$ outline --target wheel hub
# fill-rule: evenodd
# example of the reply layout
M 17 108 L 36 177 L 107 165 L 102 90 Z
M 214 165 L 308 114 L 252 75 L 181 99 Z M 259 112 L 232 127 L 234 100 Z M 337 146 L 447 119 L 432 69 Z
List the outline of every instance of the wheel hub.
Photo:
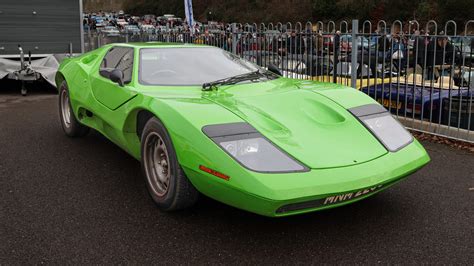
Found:
M 66 90 L 62 90 L 61 95 L 61 108 L 63 124 L 68 128 L 70 127 L 71 119 L 71 114 L 69 102 L 69 98 L 68 94 Z
M 146 138 L 144 148 L 144 160 L 146 173 L 148 181 L 154 193 L 155 193 L 159 196 L 163 196 L 167 193 L 169 185 L 170 173 L 169 158 L 167 148 L 161 136 L 154 132 L 151 132 Z

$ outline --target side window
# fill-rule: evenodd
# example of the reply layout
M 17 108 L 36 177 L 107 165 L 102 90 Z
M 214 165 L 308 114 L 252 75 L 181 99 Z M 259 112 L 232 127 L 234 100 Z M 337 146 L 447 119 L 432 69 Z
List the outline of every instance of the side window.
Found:
M 107 72 L 115 69 L 120 69 L 124 74 L 124 83 L 128 83 L 131 81 L 132 77 L 133 66 L 134 50 L 133 48 L 121 47 L 113 47 L 108 51 L 103 60 L 100 66 L 100 70 L 108 70 L 106 71 L 100 71 L 100 74 L 108 79 Z

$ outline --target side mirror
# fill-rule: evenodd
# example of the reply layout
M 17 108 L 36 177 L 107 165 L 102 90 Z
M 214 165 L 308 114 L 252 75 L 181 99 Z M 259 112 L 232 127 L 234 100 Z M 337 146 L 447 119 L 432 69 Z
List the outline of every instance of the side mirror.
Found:
M 124 75 L 122 71 L 118 69 L 115 69 L 111 71 L 109 77 L 111 81 L 117 83 L 121 86 L 125 86 L 124 85 L 123 79 Z
M 282 76 L 282 74 L 279 68 L 273 64 L 271 62 L 268 66 L 268 70 L 271 72 L 280 76 Z

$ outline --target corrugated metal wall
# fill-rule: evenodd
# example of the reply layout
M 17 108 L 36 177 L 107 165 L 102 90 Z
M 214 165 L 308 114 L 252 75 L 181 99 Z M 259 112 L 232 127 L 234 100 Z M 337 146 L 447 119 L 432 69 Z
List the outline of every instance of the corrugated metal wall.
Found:
M 81 0 L 0 0 L 0 55 L 18 54 L 18 44 L 21 44 L 25 52 L 31 51 L 34 54 L 41 54 L 64 53 L 69 51 L 69 43 L 72 43 L 73 53 L 81 53 L 81 29 L 82 25 L 81 16 Z

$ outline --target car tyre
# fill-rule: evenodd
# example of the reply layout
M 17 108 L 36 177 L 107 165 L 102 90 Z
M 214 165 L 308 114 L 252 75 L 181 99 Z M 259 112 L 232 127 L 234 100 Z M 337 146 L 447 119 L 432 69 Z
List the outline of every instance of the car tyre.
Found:
M 145 182 L 150 196 L 160 209 L 166 211 L 173 211 L 187 208 L 195 204 L 198 198 L 199 193 L 190 182 L 179 164 L 177 158 L 175 151 L 168 133 L 166 129 L 159 119 L 152 117 L 146 124 L 143 130 L 141 138 L 141 159 L 142 171 L 145 178 Z
M 60 120 L 63 130 L 67 136 L 72 137 L 82 137 L 88 134 L 90 129 L 86 126 L 82 125 L 76 118 L 72 109 L 69 96 L 69 92 L 68 87 L 66 81 L 63 81 L 60 86 L 59 91 L 59 112 Z

